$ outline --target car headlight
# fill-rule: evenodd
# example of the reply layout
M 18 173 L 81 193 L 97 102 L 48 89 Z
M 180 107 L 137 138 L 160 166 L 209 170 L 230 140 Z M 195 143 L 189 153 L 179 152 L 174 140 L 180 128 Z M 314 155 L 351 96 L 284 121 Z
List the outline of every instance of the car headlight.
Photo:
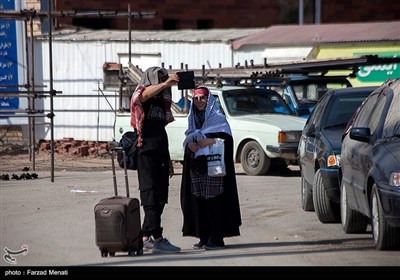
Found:
M 389 184 L 393 186 L 400 187 L 400 172 L 393 172 L 390 177 L 390 179 Z
M 338 167 L 340 163 L 340 155 L 329 155 L 327 159 L 327 167 Z
M 279 131 L 278 142 L 281 143 L 295 143 L 299 142 L 301 134 L 301 131 L 281 131 L 280 133 Z

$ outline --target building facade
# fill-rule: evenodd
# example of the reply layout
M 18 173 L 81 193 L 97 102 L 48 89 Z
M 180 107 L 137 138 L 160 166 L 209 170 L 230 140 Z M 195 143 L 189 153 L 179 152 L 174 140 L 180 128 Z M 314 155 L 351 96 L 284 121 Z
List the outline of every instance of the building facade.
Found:
M 176 0 L 138 0 L 134 1 L 124 0 L 117 1 L 101 0 L 89 0 L 85 1 L 69 0 L 54 0 L 54 6 L 56 10 L 78 10 L 82 11 L 99 10 L 111 10 L 128 11 L 128 3 L 132 12 L 147 12 L 152 11 L 156 12 L 156 16 L 151 19 L 133 20 L 131 28 L 138 30 L 164 30 L 187 29 L 236 28 L 252 28 L 267 27 L 278 24 L 296 24 L 301 22 L 306 24 L 319 23 L 325 24 L 330 23 L 337 23 L 400 20 L 400 3 L 390 0 L 334 0 L 330 1 L 324 0 L 249 0 L 245 1 L 237 0 L 208 0 L 198 1 Z M 95 16 L 82 18 L 65 17 L 56 19 L 55 27 L 59 28 L 75 26 L 97 29 L 128 29 L 127 19 L 117 18 L 100 18 Z M 41 0 L 42 3 L 48 0 Z

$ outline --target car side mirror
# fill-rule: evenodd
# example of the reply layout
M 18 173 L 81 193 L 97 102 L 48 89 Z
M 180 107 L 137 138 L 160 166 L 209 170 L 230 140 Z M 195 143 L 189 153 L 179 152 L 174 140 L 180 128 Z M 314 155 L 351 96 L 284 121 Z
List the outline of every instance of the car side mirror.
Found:
M 355 127 L 350 129 L 350 136 L 349 134 L 350 139 L 367 143 L 369 143 L 370 137 L 371 136 L 370 129 L 366 127 L 364 128 Z

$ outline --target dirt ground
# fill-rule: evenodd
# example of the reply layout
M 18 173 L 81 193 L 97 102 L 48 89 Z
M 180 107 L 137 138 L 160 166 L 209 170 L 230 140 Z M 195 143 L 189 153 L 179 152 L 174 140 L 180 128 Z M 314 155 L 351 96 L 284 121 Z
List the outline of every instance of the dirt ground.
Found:
M 51 163 L 51 153 L 42 151 L 38 152 L 31 156 L 27 146 L 22 146 L 18 145 L 8 146 L 0 144 L 0 175 L 10 172 L 27 172 L 31 173 L 37 171 L 50 171 L 52 166 Z M 105 154 L 101 156 L 91 156 L 87 157 L 75 156 L 66 156 L 58 154 L 54 154 L 54 171 L 94 171 L 111 170 L 112 166 L 110 154 Z M 177 162 L 173 164 L 177 169 L 181 168 L 181 164 Z
M 170 180 L 169 201 L 162 218 L 165 236 L 182 249 L 181 253 L 173 256 L 147 252 L 141 257 L 129 257 L 124 251 L 111 258 L 102 258 L 95 240 L 95 222 L 93 208 L 100 200 L 113 195 L 113 184 L 110 158 L 74 158 L 55 155 L 55 182 L 50 181 L 50 154 L 40 153 L 35 156 L 38 179 L 19 181 L 14 180 L 0 181 L 0 245 L 16 252 L 21 248 L 29 248 L 29 253 L 15 257 L 18 266 L 68 266 L 72 275 L 72 266 L 95 267 L 96 271 L 101 267 L 122 266 L 134 267 L 135 272 L 141 266 L 189 267 L 200 266 L 240 268 L 246 266 L 269 267 L 264 273 L 270 273 L 271 266 L 303 266 L 328 267 L 330 275 L 333 270 L 332 266 L 347 266 L 365 272 L 365 267 L 380 266 L 400 267 L 400 259 L 398 251 L 378 251 L 374 248 L 370 230 L 366 233 L 353 235 L 345 234 L 339 224 L 321 224 L 314 212 L 303 212 L 300 203 L 300 173 L 298 167 L 290 167 L 292 172 L 273 172 L 264 176 L 247 176 L 239 166 L 235 165 L 242 220 L 241 235 L 226 240 L 227 249 L 213 251 L 193 250 L 191 246 L 199 240 L 193 237 L 182 237 L 182 212 L 180 204 L 180 186 L 182 178 L 180 163 L 176 164 L 175 175 Z M 0 174 L 23 173 L 23 168 L 31 166 L 28 152 L 14 153 L 4 151 L 0 156 Z M 130 197 L 139 197 L 137 172 L 129 172 Z M 125 195 L 123 170 L 117 169 L 117 182 L 120 195 Z M 10 267 L 3 255 L 3 262 L 0 258 L 0 269 Z M 21 273 L 33 268 L 18 268 Z

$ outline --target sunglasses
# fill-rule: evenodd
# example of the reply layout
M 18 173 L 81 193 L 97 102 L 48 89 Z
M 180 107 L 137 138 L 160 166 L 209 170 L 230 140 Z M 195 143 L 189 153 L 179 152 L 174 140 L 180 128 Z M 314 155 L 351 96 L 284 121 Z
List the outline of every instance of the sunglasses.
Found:
M 197 96 L 192 98 L 196 101 L 202 101 L 207 99 L 207 96 L 203 95 L 201 96 Z

